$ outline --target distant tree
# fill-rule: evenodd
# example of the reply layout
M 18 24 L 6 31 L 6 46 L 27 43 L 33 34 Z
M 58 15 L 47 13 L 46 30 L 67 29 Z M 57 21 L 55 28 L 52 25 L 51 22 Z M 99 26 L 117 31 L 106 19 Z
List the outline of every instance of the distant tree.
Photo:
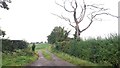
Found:
M 78 0 L 64 0 L 64 1 L 63 5 L 59 4 L 56 2 L 55 3 L 61 7 L 67 12 L 73 14 L 73 19 L 67 18 L 71 16 L 65 17 L 62 15 L 60 16 L 56 14 L 52 13 L 52 14 L 57 16 L 62 19 L 64 19 L 64 20 L 69 22 L 69 25 L 73 27 L 75 30 L 75 34 L 74 35 L 75 39 L 81 38 L 80 37 L 81 33 L 88 29 L 90 27 L 94 20 L 101 20 L 101 18 L 97 18 L 98 16 L 103 15 L 108 15 L 113 17 L 117 17 L 118 19 L 118 17 L 107 12 L 108 9 L 106 9 L 102 7 L 99 6 L 101 5 L 94 4 L 90 5 L 86 4 L 84 0 L 83 1 L 81 0 L 82 1 Z M 85 17 L 87 17 L 89 20 L 89 22 L 88 27 L 87 25 L 84 29 L 80 29 L 79 27 L 79 24 L 82 22 Z M 87 14 L 87 11 L 89 11 L 91 12 Z M 84 4 L 82 4 L 80 6 L 80 2 Z M 75 27 L 73 24 L 71 23 L 75 23 Z M 67 7 L 70 6 L 70 8 Z
M 0 29 L 0 36 L 4 37 L 6 35 L 5 31 L 4 31 Z
M 36 44 L 39 44 L 39 42 L 36 42 Z
M 43 41 L 39 42 L 42 43 L 43 43 Z
M 63 28 L 59 26 L 60 27 L 55 27 L 49 36 L 47 36 L 48 38 L 48 43 L 54 44 L 55 42 L 59 42 L 63 41 L 67 39 L 70 32 L 71 31 L 64 30 L 64 26 Z
M 43 43 L 48 43 L 46 41 Z

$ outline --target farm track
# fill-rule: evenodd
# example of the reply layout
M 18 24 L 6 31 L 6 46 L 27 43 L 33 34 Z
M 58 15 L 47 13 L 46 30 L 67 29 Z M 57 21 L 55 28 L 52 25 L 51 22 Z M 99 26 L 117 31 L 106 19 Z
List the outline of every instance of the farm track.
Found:
M 39 56 L 38 60 L 27 66 L 76 66 L 63 60 L 57 57 L 53 54 L 48 51 L 46 52 L 49 52 L 52 56 L 52 60 L 51 61 L 46 59 L 42 54 L 42 52 L 40 51 L 38 51 Z

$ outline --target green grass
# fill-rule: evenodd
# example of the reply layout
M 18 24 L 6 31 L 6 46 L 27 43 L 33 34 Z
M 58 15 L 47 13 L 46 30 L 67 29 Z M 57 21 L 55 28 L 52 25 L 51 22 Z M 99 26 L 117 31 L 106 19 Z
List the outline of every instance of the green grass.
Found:
M 14 55 L 8 54 L 10 55 L 5 55 L 4 54 L 5 58 L 3 58 L 2 65 L 5 66 L 21 66 L 22 65 L 23 66 L 28 64 L 36 60 L 37 56 L 20 56 Z
M 46 59 L 51 60 L 52 59 L 51 55 L 47 52 L 46 53 L 46 49 L 51 52 L 53 53 L 60 58 L 66 61 L 76 65 L 85 66 L 98 66 L 98 64 L 95 64 L 91 62 L 86 61 L 76 57 L 69 55 L 65 53 L 56 51 L 52 51 L 51 46 L 50 44 L 39 44 L 41 45 L 36 45 L 36 50 L 41 50 L 43 54 Z
M 9 53 L 4 54 L 6 53 L 2 53 L 2 66 L 22 66 L 27 65 L 36 60 L 37 60 L 38 57 L 29 49 L 31 48 L 26 48 L 28 49 L 16 50 L 18 52 L 13 52 L 13 54 Z
M 52 60 L 52 57 L 50 53 L 45 50 L 41 50 L 44 57 L 48 60 Z
M 37 53 L 40 49 L 41 50 L 44 57 L 48 60 L 52 60 L 52 57 L 50 53 L 45 50 L 49 49 L 50 44 L 39 44 L 37 45 L 36 46 L 35 50 Z
M 38 44 L 40 45 L 36 45 L 36 51 L 41 50 L 44 56 L 47 60 L 52 60 L 52 59 L 51 55 L 47 52 L 46 53 L 46 49 L 54 54 L 60 58 L 75 65 L 82 66 L 99 66 L 99 64 L 97 64 L 84 60 L 81 59 L 77 57 L 73 56 L 70 55 L 62 52 L 57 51 L 53 51 L 51 48 L 51 45 L 49 44 Z
M 50 47 L 49 50 L 51 52 L 60 58 L 66 61 L 78 66 L 98 66 L 98 64 L 95 64 L 91 62 L 83 60 L 74 56 L 72 56 L 68 54 L 54 50 L 54 52 Z
M 23 66 L 28 64 L 36 60 L 37 57 L 35 56 L 18 56 L 10 55 L 6 55 L 9 57 L 4 58 L 2 62 L 3 64 L 1 65 L 6 66 Z
M 2 52 L 0 50 L 0 68 L 1 68 L 2 64 Z
M 81 59 L 95 63 L 103 66 L 112 66 L 120 64 L 120 61 L 119 63 L 118 59 L 120 55 L 119 50 L 118 52 L 119 48 L 119 43 L 118 45 L 120 37 L 120 36 L 119 36 L 115 34 L 116 35 L 112 34 L 114 35 L 111 34 L 110 36 L 103 38 L 99 37 L 95 38 L 89 38 L 85 40 L 76 41 L 75 39 L 67 41 L 57 42 L 56 43 L 54 48 L 53 46 L 53 49 L 66 53 L 73 56 L 77 57 Z
M 35 51 L 36 50 L 37 51 L 41 49 L 46 49 L 51 45 L 49 44 L 40 44 L 36 45 Z

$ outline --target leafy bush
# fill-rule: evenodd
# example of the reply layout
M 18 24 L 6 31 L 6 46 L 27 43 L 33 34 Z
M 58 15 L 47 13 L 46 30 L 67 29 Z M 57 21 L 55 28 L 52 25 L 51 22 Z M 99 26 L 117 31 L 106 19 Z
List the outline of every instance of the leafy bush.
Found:
M 83 41 L 72 40 L 68 41 L 58 42 L 57 41 L 55 49 L 63 52 L 67 53 L 76 57 L 82 58 L 82 59 L 90 61 L 96 63 L 103 64 L 107 63 L 109 66 L 109 64 L 118 65 L 120 64 L 120 59 L 119 61 L 120 57 L 120 46 L 117 44 L 119 43 L 118 39 L 120 39 L 120 36 L 115 35 L 111 35 L 110 37 L 103 39 L 100 37 L 96 38 L 98 39 L 93 39 L 93 38 Z
M 55 27 L 49 36 L 46 37 L 48 37 L 47 41 L 48 39 L 48 43 L 53 44 L 57 42 L 61 42 L 68 39 L 68 35 L 70 31 L 65 30 L 63 26 L 63 28 L 59 26 L 60 27 Z
M 9 52 L 13 52 L 17 49 L 24 49 L 28 47 L 28 43 L 22 40 L 12 40 L 6 39 L 2 39 L 2 52 L 6 52 L 5 51 Z

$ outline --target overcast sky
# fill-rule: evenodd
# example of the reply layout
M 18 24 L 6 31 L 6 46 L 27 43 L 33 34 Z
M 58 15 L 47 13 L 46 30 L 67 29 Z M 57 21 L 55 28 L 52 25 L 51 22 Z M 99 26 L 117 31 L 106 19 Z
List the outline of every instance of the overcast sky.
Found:
M 67 15 L 67 14 L 64 10 L 64 9 L 59 6 L 55 4 L 55 0 L 16 0 L 12 0 L 12 3 L 8 4 L 8 5 L 10 9 L 8 11 L 1 8 L 0 9 L 0 25 L 1 29 L 6 31 L 6 35 L 7 34 L 5 38 L 9 37 L 11 39 L 23 40 L 23 39 L 29 42 L 34 42 L 47 41 L 47 37 L 51 32 L 55 26 L 64 26 L 66 30 L 71 30 L 70 37 L 73 37 L 73 34 L 75 30 L 70 26 L 68 25 L 69 23 L 51 14 L 52 13 L 58 14 L 59 15 L 64 14 L 67 18 L 67 16 L 69 17 L 71 15 Z M 102 21 L 94 21 L 90 28 L 88 29 L 84 32 L 81 35 L 82 38 L 94 37 L 101 36 L 103 37 L 106 36 L 111 33 L 118 33 L 118 20 L 119 19 L 108 16 L 102 16 L 100 17 L 104 20 Z M 120 0 L 85 0 L 86 2 L 86 4 L 104 4 L 105 9 L 106 8 L 110 8 L 109 12 L 114 15 L 118 15 L 118 1 Z M 90 23 L 88 21 L 84 19 L 84 21 L 79 25 L 81 29 L 82 29 L 88 25 L 86 24 Z M 61 0 L 56 0 L 58 3 L 62 3 Z

